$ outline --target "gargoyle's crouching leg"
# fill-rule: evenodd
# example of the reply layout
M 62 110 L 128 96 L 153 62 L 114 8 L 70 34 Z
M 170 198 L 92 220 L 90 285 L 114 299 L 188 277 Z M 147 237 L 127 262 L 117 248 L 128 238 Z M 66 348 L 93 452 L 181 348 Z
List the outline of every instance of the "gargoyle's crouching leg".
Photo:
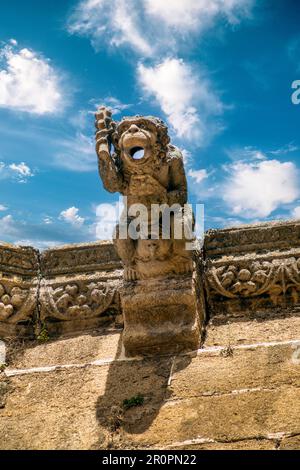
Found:
M 120 223 L 116 226 L 113 238 L 115 248 L 124 265 L 124 279 L 128 281 L 136 280 L 137 276 L 135 266 L 135 242 L 129 237 L 127 227 L 128 229 L 128 222 L 125 227 L 120 227 Z M 127 239 L 122 237 L 127 234 Z

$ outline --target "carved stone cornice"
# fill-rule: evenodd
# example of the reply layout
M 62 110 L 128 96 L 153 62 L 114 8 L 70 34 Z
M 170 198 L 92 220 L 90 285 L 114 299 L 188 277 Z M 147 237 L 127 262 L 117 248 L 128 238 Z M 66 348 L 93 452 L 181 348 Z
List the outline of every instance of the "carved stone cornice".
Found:
M 76 331 L 113 322 L 116 316 L 120 314 L 119 287 L 123 271 L 112 242 L 97 242 L 85 244 L 69 245 L 47 250 L 41 254 L 40 314 L 40 320 L 47 328 L 48 332 L 69 332 Z
M 209 230 L 205 235 L 204 247 L 205 257 L 214 259 L 218 257 L 227 255 L 231 256 L 240 253 L 260 253 L 278 250 L 289 250 L 292 248 L 300 247 L 300 221 L 286 221 L 284 222 L 272 222 L 248 225 L 219 230 Z
M 84 330 L 106 324 L 113 325 L 116 319 L 121 322 L 120 290 L 124 288 L 122 277 L 123 272 L 120 261 L 111 242 L 97 242 L 88 244 L 70 245 L 47 250 L 41 253 L 31 247 L 22 248 L 6 244 L 0 244 L 0 336 L 33 336 L 38 326 L 44 324 L 51 334 Z M 238 227 L 231 229 L 209 231 L 205 236 L 203 256 L 199 257 L 200 279 L 204 279 L 206 303 L 211 317 L 225 320 L 229 317 L 256 317 L 262 312 L 273 315 L 286 310 L 294 312 L 300 307 L 300 222 L 281 222 Z M 157 282 L 152 290 L 150 280 L 147 285 L 157 302 L 171 296 L 171 291 L 177 295 L 176 282 L 169 279 L 167 290 L 162 282 Z M 124 295 L 123 308 L 127 308 L 127 301 L 132 307 L 136 303 L 137 315 L 144 300 L 142 292 L 140 296 L 128 290 Z
M 275 223 L 262 224 L 208 232 L 204 243 L 206 288 L 208 303 L 212 316 L 223 314 L 247 315 L 247 311 L 254 311 L 258 309 L 292 308 L 299 304 L 300 282 L 300 222 L 279 222 Z
M 35 276 L 38 269 L 38 251 L 33 248 L 29 247 L 19 247 L 12 245 L 8 244 L 4 244 L 0 242 L 0 273 L 10 274 L 22 276 L 27 277 Z
M 79 273 L 101 271 L 105 270 L 110 271 L 120 269 L 122 268 L 120 260 L 116 253 L 113 243 L 108 241 L 101 241 L 103 242 L 98 242 L 73 245 L 67 245 L 46 250 L 41 255 L 41 271 L 43 276 L 50 276 Z

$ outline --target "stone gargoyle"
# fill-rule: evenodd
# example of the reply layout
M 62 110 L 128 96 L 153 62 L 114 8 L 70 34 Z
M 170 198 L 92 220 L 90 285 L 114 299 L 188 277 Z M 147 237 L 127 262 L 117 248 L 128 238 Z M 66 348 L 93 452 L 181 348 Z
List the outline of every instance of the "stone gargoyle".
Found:
M 192 230 L 193 218 L 192 211 L 187 209 L 187 185 L 182 154 L 177 148 L 170 144 L 167 127 L 159 118 L 137 116 L 124 118 L 120 123 L 114 122 L 110 111 L 102 106 L 96 114 L 96 148 L 99 166 L 99 172 L 105 188 L 110 192 L 118 192 L 126 197 L 126 208 L 121 217 L 122 222 L 116 227 L 114 242 L 118 253 L 124 265 L 124 279 L 130 281 L 144 279 L 170 276 L 193 272 L 192 251 L 186 250 L 186 242 L 193 239 Z M 142 205 L 146 208 L 146 228 L 150 230 L 145 235 L 142 230 L 137 238 L 129 236 L 124 237 L 120 236 L 121 224 L 129 228 L 131 222 L 137 221 L 137 216 L 133 214 L 132 210 L 137 204 Z M 162 237 L 164 215 L 170 214 L 170 236 Z M 161 211 L 155 229 L 150 217 L 151 208 L 157 205 Z M 182 236 L 174 236 L 175 228 L 174 219 L 181 220 Z M 176 208 L 174 214 L 170 208 Z

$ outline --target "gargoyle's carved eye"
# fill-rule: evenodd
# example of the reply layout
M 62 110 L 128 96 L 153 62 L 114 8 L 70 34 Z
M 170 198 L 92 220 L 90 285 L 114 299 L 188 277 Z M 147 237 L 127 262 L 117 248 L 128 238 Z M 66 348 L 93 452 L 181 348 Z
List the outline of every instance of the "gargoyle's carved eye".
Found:
M 144 148 L 140 147 L 134 147 L 130 150 L 130 154 L 132 158 L 136 160 L 140 160 L 140 159 L 144 158 Z

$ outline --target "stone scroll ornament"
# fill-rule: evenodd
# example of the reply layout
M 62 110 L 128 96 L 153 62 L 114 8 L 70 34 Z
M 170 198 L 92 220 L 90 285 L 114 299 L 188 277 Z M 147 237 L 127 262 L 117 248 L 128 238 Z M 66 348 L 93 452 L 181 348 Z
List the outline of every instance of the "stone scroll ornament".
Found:
M 246 298 L 258 297 L 264 294 L 268 295 L 274 306 L 277 306 L 281 297 L 285 296 L 289 293 L 294 304 L 299 303 L 300 281 L 300 259 L 293 257 L 288 258 L 248 262 L 247 266 L 240 266 L 237 264 L 233 264 L 217 266 L 211 266 L 207 272 L 207 281 L 212 295 L 217 294 L 229 299 Z
M 98 157 L 99 172 L 105 189 L 110 192 L 118 192 L 126 197 L 125 209 L 115 230 L 114 241 L 117 252 L 123 263 L 124 269 L 124 285 L 122 302 L 125 324 L 124 338 L 125 350 L 131 354 L 142 352 L 149 346 L 149 352 L 156 345 L 156 350 L 169 351 L 173 340 L 173 348 L 194 349 L 199 341 L 199 317 L 195 297 L 195 267 L 193 259 L 193 250 L 186 250 L 187 242 L 193 241 L 192 231 L 193 219 L 192 211 L 187 209 L 187 184 L 182 155 L 180 151 L 170 143 L 167 126 L 158 118 L 141 116 L 127 117 L 118 123 L 114 122 L 110 111 L 102 106 L 96 114 L 96 149 Z M 131 227 L 136 225 L 141 213 L 134 210 L 138 205 L 143 207 L 143 224 L 138 236 L 131 236 Z M 164 216 L 169 213 L 169 237 L 164 236 Z M 182 225 L 181 237 L 175 236 L 175 217 L 177 222 L 180 218 Z M 153 225 L 153 205 L 160 208 L 159 217 Z M 142 321 L 141 309 L 146 315 Z M 191 231 L 185 231 L 183 227 L 190 227 Z M 164 285 L 164 294 L 159 293 Z M 171 207 L 175 208 L 174 212 L 170 211 Z
M 76 282 L 69 282 L 64 285 L 54 286 L 50 286 L 44 285 L 42 299 L 46 311 L 44 315 L 47 318 L 47 313 L 58 320 L 67 321 L 79 319 L 86 319 L 98 317 L 110 307 L 113 302 L 116 293 L 116 289 L 102 282 Z
M 7 338 L 18 336 L 27 336 L 31 337 L 34 333 L 34 326 L 37 316 L 38 277 L 37 274 L 37 252 L 33 248 L 27 247 L 18 247 L 10 244 L 0 243 L 0 337 Z
M 35 308 L 36 300 L 35 292 L 27 282 L 21 282 L 19 283 L 14 280 L 8 279 L 2 279 L 0 282 L 0 322 L 4 322 L 12 324 L 16 324 L 23 321 L 29 321 Z

